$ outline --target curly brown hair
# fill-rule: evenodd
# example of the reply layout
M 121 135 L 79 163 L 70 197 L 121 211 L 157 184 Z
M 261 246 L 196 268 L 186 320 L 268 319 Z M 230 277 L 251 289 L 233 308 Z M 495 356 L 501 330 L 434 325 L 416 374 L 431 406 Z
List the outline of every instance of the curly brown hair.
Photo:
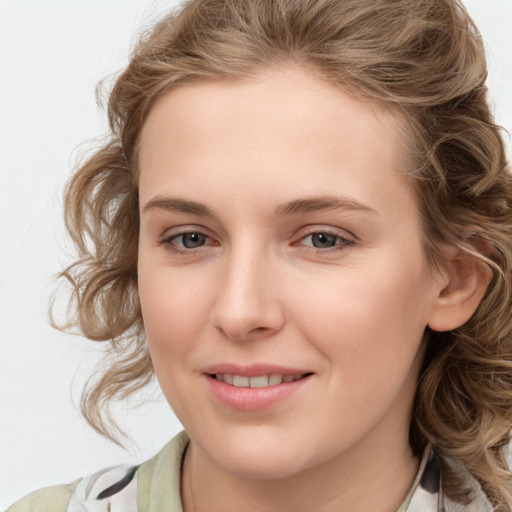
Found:
M 107 404 L 113 399 L 124 398 L 147 384 L 153 376 L 137 292 L 138 196 L 137 146 L 142 126 L 157 98 L 174 87 L 211 79 L 252 76 L 263 67 L 294 63 L 313 69 L 319 77 L 349 89 L 356 96 L 389 104 L 400 111 L 407 124 L 417 169 L 411 174 L 422 216 L 424 250 L 433 267 L 441 262 L 440 245 L 447 242 L 484 262 L 494 275 L 484 298 L 473 317 L 461 327 L 450 332 L 432 333 L 415 398 L 409 439 L 416 455 L 430 441 L 441 455 L 458 458 L 479 482 L 496 510 L 512 510 L 511 476 L 504 455 L 512 422 L 512 182 L 499 127 L 495 124 L 487 101 L 485 53 L 479 32 L 459 0 L 198 0 L 190 0 L 158 22 L 135 46 L 128 67 L 120 74 L 110 94 L 108 106 L 110 138 L 80 166 L 68 185 L 65 198 L 66 224 L 80 254 L 76 262 L 60 274 L 72 284 L 71 321 L 87 338 L 108 343 L 113 363 L 93 380 L 82 396 L 82 411 L 93 428 L 113 439 Z M 470 499 L 457 475 L 445 472 L 447 490 L 459 501 Z M 475 236 L 493 248 L 491 257 L 476 249 Z

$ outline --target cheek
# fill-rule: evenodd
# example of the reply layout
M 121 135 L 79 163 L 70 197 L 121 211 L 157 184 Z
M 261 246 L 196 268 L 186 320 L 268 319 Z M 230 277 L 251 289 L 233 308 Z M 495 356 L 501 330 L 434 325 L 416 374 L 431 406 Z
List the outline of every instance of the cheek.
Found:
M 208 295 L 204 281 L 201 285 L 199 278 L 195 279 L 187 273 L 173 271 L 169 268 L 165 269 L 148 268 L 141 265 L 139 269 L 139 292 L 146 335 L 151 354 L 155 363 L 172 355 L 178 359 L 184 350 L 194 344 L 208 317 Z
M 423 265 L 412 265 L 403 259 L 396 259 L 393 254 L 386 258 L 382 255 L 376 264 L 341 270 L 329 279 L 312 281 L 308 295 L 297 305 L 298 318 L 306 335 L 328 359 L 346 368 L 347 373 L 369 374 L 376 371 L 384 375 L 392 372 L 394 368 L 408 368 L 419 349 L 427 321 L 429 282 Z M 301 296 L 297 289 L 296 297 Z
M 183 278 L 182 273 L 160 268 L 156 270 L 155 266 L 149 266 L 149 272 L 145 267 L 139 271 L 139 292 L 147 342 L 156 377 L 168 402 L 177 416 L 181 418 L 188 418 L 187 402 L 194 403 L 187 385 L 187 378 L 190 371 L 190 355 L 198 344 L 207 317 L 205 303 L 204 289 L 197 289 L 193 280 Z
M 369 424 L 386 415 L 386 411 L 399 409 L 398 415 L 405 418 L 415 392 L 419 370 L 423 356 L 422 343 L 425 324 L 423 318 L 425 307 L 421 292 L 425 280 L 408 272 L 401 273 L 399 268 L 388 267 L 384 279 L 379 279 L 368 268 L 356 278 L 344 279 L 343 286 L 331 286 L 328 293 L 323 293 L 323 299 L 309 302 L 308 320 L 302 324 L 304 335 L 323 357 L 325 371 L 328 375 L 328 391 L 324 394 L 326 404 L 317 406 L 319 415 L 326 406 L 334 423 L 342 425 L 348 430 L 356 424 L 363 430 Z

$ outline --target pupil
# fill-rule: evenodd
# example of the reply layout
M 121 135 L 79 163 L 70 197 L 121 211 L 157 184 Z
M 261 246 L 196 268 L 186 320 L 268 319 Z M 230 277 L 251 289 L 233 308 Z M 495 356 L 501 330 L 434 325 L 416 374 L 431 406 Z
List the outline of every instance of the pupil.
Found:
M 319 248 L 329 248 L 335 246 L 336 242 L 336 236 L 326 233 L 316 233 L 312 235 L 312 242 L 314 247 Z
M 203 245 L 205 241 L 205 236 L 199 233 L 189 233 L 184 235 L 183 236 L 183 243 L 184 247 L 189 248 L 194 248 L 199 247 Z

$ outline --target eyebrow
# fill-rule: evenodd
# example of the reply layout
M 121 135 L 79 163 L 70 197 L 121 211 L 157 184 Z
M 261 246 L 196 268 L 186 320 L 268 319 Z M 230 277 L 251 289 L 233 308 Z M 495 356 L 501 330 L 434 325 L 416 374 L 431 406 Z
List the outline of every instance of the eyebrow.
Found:
M 193 201 L 177 198 L 165 197 L 157 196 L 146 203 L 143 209 L 143 213 L 152 210 L 163 210 L 180 213 L 186 213 L 201 216 L 213 216 L 211 210 L 203 204 Z
M 307 213 L 318 211 L 342 209 L 346 210 L 366 212 L 374 214 L 378 214 L 376 210 L 354 199 L 343 196 L 320 196 L 310 198 L 298 199 L 284 204 L 277 207 L 274 213 L 275 216 L 280 216 Z
M 342 196 L 318 196 L 320 197 L 302 198 L 291 201 L 278 206 L 274 211 L 274 216 L 277 217 L 308 213 L 317 211 L 334 210 L 339 209 L 372 213 L 377 214 L 376 210 L 353 199 Z M 180 213 L 191 214 L 199 216 L 214 216 L 213 212 L 205 205 L 202 203 L 181 198 L 157 196 L 146 203 L 143 209 L 144 213 L 151 210 L 162 210 Z

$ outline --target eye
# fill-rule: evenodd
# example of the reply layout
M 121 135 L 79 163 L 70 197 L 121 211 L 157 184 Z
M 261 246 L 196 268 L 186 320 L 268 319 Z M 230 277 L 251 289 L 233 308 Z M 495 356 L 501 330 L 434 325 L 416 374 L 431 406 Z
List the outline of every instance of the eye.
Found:
M 316 248 L 329 248 L 333 247 L 338 244 L 340 238 L 332 234 L 323 232 L 315 233 L 309 235 L 302 240 L 306 242 Z
M 197 232 L 190 232 L 177 235 L 170 240 L 174 241 L 178 245 L 185 248 L 190 249 L 197 248 L 203 246 L 206 242 L 208 238 L 207 236 Z
M 199 249 L 206 245 L 214 245 L 214 241 L 209 236 L 197 231 L 189 231 L 172 235 L 165 238 L 162 243 L 167 246 L 172 250 L 176 252 L 187 252 L 192 251 L 195 249 Z
M 313 248 L 319 250 L 319 251 L 332 249 L 341 250 L 349 246 L 354 244 L 354 240 L 340 234 L 328 231 L 314 231 L 301 238 L 297 245 L 301 245 Z

